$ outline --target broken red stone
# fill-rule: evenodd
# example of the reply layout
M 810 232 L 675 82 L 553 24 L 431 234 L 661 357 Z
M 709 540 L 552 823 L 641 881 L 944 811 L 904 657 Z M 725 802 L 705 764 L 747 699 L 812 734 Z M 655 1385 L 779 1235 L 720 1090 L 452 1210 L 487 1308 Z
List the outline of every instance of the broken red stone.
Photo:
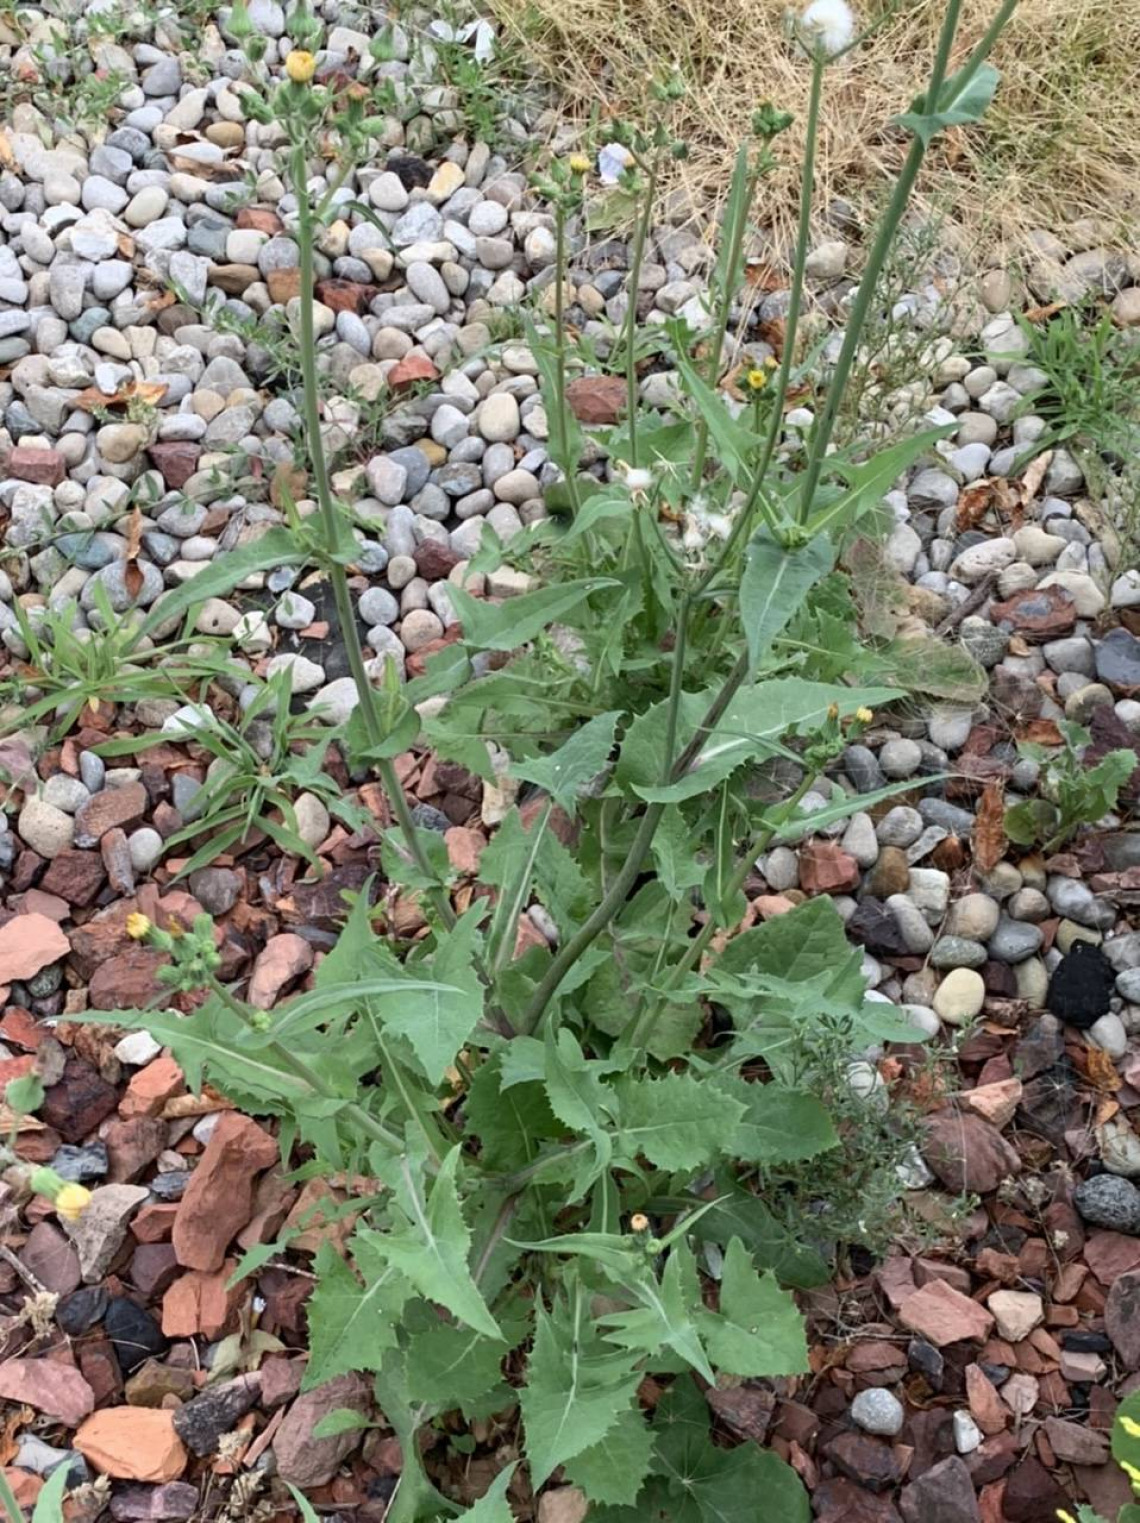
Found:
M 10 451 L 6 473 L 14 478 L 35 484 L 53 487 L 58 485 L 65 479 L 67 472 L 66 463 L 61 453 L 53 449 L 44 449 L 31 446 L 17 445 Z
M 277 1161 L 277 1142 L 249 1118 L 230 1111 L 219 1120 L 177 1208 L 172 1239 L 180 1262 L 187 1268 L 212 1272 L 221 1268 L 227 1247 L 236 1233 L 249 1221 L 253 1208 L 253 1182 L 256 1175 Z
M 860 880 L 860 871 L 857 860 L 835 842 L 813 839 L 800 848 L 799 858 L 801 887 L 808 894 L 843 893 L 856 887 Z
M 188 441 L 160 441 L 150 445 L 148 451 L 166 486 L 174 491 L 180 489 L 195 472 L 201 453 L 201 445 Z
M 387 374 L 387 384 L 391 390 L 419 382 L 437 380 L 440 373 L 432 361 L 424 354 L 413 351 L 396 363 Z
M 316 297 L 321 303 L 335 312 L 347 311 L 358 315 L 364 312 L 378 289 L 374 286 L 339 278 L 330 278 L 318 282 L 315 287 Z
M 576 419 L 589 426 L 614 424 L 618 422 L 625 408 L 627 398 L 625 381 L 619 377 L 607 376 L 587 376 L 574 379 L 566 388 L 566 399 Z

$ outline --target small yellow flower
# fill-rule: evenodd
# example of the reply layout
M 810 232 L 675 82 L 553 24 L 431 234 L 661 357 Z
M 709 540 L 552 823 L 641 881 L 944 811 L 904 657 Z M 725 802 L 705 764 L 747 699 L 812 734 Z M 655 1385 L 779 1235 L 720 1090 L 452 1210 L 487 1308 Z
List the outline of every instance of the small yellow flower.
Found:
M 864 706 L 858 708 L 855 713 L 856 720 L 862 724 L 867 725 L 873 722 L 874 714 L 872 710 Z
M 585 175 L 591 170 L 591 160 L 586 154 L 578 152 L 569 156 L 568 166 L 574 175 Z
M 132 939 L 141 941 L 147 937 L 152 928 L 152 923 L 146 915 L 139 912 L 133 912 L 127 916 L 126 929 L 128 936 Z
M 74 1222 L 79 1220 L 91 1199 L 91 1192 L 82 1185 L 75 1183 L 66 1183 L 58 1192 L 54 1201 L 57 1214 L 66 1221 Z
M 746 381 L 750 390 L 757 393 L 766 387 L 769 378 L 768 371 L 759 367 L 754 367 L 747 372 Z
M 296 84 L 307 84 L 313 79 L 316 68 L 316 60 L 314 55 L 306 50 L 293 49 L 287 56 L 285 60 L 285 69 L 289 79 Z

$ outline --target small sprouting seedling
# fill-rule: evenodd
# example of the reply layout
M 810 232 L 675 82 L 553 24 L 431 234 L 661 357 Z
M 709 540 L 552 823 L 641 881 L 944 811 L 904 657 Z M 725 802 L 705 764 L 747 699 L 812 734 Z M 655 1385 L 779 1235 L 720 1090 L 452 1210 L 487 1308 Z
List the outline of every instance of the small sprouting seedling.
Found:
M 1018 747 L 1022 756 L 1041 765 L 1040 797 L 1022 800 L 1005 811 L 1005 832 L 1014 843 L 1026 847 L 1038 844 L 1047 852 L 1054 851 L 1071 838 L 1081 826 L 1094 824 L 1117 807 L 1120 791 L 1139 765 L 1136 753 L 1129 749 L 1112 750 L 1091 768 L 1084 763 L 1083 755 L 1092 738 L 1088 730 L 1077 724 L 1064 721 L 1059 726 L 1065 743 L 1058 749 L 1027 742 Z

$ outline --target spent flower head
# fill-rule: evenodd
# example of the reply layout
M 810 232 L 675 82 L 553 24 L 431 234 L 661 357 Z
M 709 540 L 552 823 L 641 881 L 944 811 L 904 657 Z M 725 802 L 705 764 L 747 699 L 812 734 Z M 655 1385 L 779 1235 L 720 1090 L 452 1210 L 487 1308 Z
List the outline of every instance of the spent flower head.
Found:
M 831 58 L 846 50 L 854 40 L 856 32 L 855 15 L 845 0 L 812 0 L 798 19 L 797 28 L 800 38 L 810 51 L 821 50 L 826 57 Z

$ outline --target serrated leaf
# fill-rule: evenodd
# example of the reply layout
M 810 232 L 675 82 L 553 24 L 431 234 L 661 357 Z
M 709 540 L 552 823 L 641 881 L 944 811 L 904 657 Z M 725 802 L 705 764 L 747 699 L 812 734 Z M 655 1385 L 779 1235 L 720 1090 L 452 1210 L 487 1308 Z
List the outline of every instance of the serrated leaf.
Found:
M 432 1311 L 432 1322 L 408 1333 L 407 1344 L 408 1391 L 412 1400 L 445 1411 L 460 1408 L 470 1417 L 473 1411 L 483 1409 L 486 1399 L 504 1390 L 500 1363 L 510 1349 L 506 1340 L 489 1338 L 475 1331 L 441 1323 Z
M 557 750 L 545 756 L 529 758 L 515 763 L 511 769 L 512 775 L 536 783 L 569 815 L 574 816 L 581 791 L 606 767 L 613 745 L 617 725 L 623 711 L 610 711 L 594 717 L 578 730 Z
M 781 1376 L 805 1373 L 809 1367 L 804 1321 L 790 1293 L 781 1289 L 771 1272 L 758 1274 L 744 1245 L 734 1237 L 725 1256 L 720 1292 L 719 1315 L 709 1314 L 702 1321 L 703 1336 L 712 1362 L 723 1372 L 748 1377 Z
M 645 1156 L 655 1166 L 673 1171 L 699 1168 L 717 1158 L 745 1114 L 744 1105 L 717 1088 L 688 1074 L 670 1073 L 656 1080 L 648 1077 L 625 1080 L 618 1088 L 620 1102 L 619 1145 L 629 1157 Z
M 769 680 L 741 689 L 712 732 L 708 734 L 685 775 L 672 784 L 660 785 L 659 778 L 668 718 L 666 701 L 650 707 L 630 725 L 622 742 L 614 780 L 625 790 L 648 802 L 675 803 L 710 791 L 744 763 L 773 754 L 785 734 L 817 730 L 834 704 L 842 718 L 865 706 L 880 708 L 903 695 L 898 689 L 880 688 L 855 689 L 839 685 L 812 683 L 795 677 Z M 711 690 L 704 694 L 684 694 L 680 704 L 679 738 L 682 743 L 692 737 L 716 695 Z
M 478 1139 L 482 1164 L 491 1171 L 511 1172 L 528 1164 L 537 1157 L 543 1143 L 563 1134 L 548 1101 L 540 1078 L 501 1087 L 501 1057 L 497 1056 L 477 1070 L 468 1090 L 465 1109 L 466 1131 Z M 507 1051 L 517 1044 L 512 1041 Z
M 446 1307 L 462 1323 L 497 1340 L 503 1336 L 473 1280 L 467 1262 L 471 1235 L 462 1214 L 455 1180 L 461 1152 L 458 1145 L 444 1158 L 426 1196 L 407 1159 L 400 1160 L 404 1184 L 400 1202 L 408 1224 L 402 1228 L 392 1224 L 384 1234 L 364 1228 L 357 1236 L 365 1238 L 383 1261 L 400 1271 L 421 1295 Z
M 385 1354 L 396 1346 L 398 1318 L 413 1290 L 395 1266 L 382 1260 L 366 1237 L 358 1233 L 349 1244 L 358 1273 L 326 1242 L 320 1245 L 314 1264 L 318 1282 L 307 1307 L 311 1353 L 304 1377 L 305 1390 L 352 1371 L 379 1372 Z
M 463 915 L 442 940 L 432 959 L 431 978 L 420 984 L 413 975 L 395 996 L 380 999 L 375 1003 L 384 1028 L 407 1038 L 430 1084 L 438 1085 L 482 1017 L 484 991 L 474 967 L 480 936 L 481 907 L 477 905 Z
M 729 1123 L 726 1118 L 722 1142 L 723 1153 L 746 1162 L 766 1166 L 811 1158 L 838 1145 L 839 1137 L 826 1106 L 813 1095 L 771 1083 L 738 1080 L 718 1087 L 742 1105 L 742 1116 L 733 1133 L 729 1134 Z
M 601 1441 L 631 1404 L 640 1377 L 630 1356 L 606 1347 L 594 1334 L 585 1292 L 576 1281 L 567 1299 L 557 1301 L 550 1315 L 537 1303 L 535 1340 L 527 1364 L 527 1381 L 519 1394 L 532 1484 L 537 1490 L 556 1468 Z
M 607 1329 L 607 1338 L 626 1348 L 651 1354 L 663 1347 L 669 1348 L 711 1383 L 715 1378 L 693 1315 L 703 1309 L 694 1255 L 683 1240 L 672 1246 L 658 1281 L 649 1269 L 625 1278 L 626 1294 L 639 1303 L 636 1310 L 608 1313 L 599 1318 L 599 1324 Z
M 613 578 L 588 578 L 576 581 L 562 582 L 507 599 L 500 605 L 476 598 L 458 586 L 449 586 L 449 594 L 466 643 L 483 650 L 511 651 L 533 639 L 548 625 L 562 620 L 588 596 L 597 591 L 620 586 Z
M 569 1481 L 580 1488 L 592 1504 L 631 1505 L 635 1502 L 647 1476 L 654 1446 L 654 1435 L 637 1408 L 622 1413 L 603 1438 L 565 1463 L 563 1468 Z
M 827 535 L 819 535 L 806 544 L 790 550 L 779 544 L 764 527 L 748 543 L 739 592 L 740 615 L 753 668 L 757 666 L 775 639 L 799 610 L 812 587 L 833 568 L 835 553 Z
M 680 898 L 685 891 L 700 884 L 703 875 L 692 832 L 680 809 L 675 806 L 668 806 L 662 815 L 652 842 L 652 852 L 658 876 L 667 895 L 674 900 Z

